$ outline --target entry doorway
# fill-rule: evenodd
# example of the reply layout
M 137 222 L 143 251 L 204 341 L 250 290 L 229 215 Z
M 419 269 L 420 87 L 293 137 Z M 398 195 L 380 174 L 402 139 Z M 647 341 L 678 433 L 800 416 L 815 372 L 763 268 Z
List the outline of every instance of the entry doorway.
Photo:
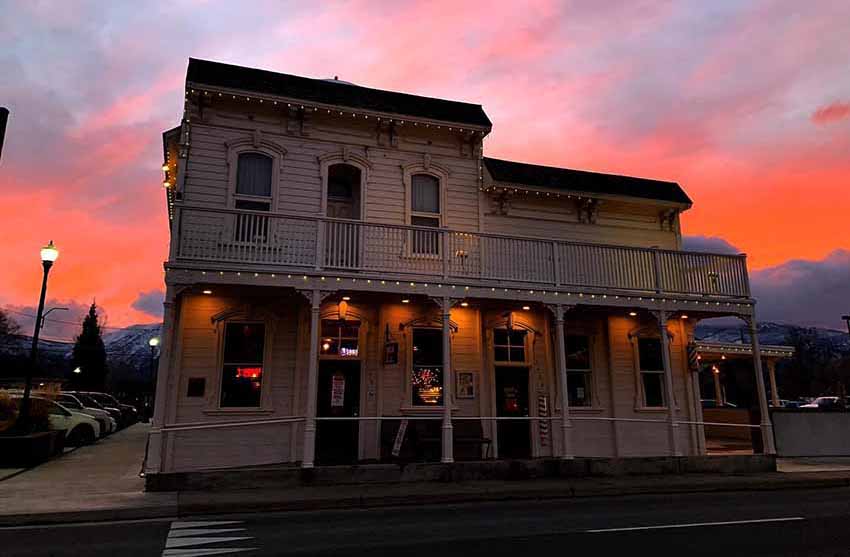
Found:
M 358 417 L 360 400 L 360 361 L 322 360 L 319 367 L 317 410 L 317 417 Z M 316 462 L 321 465 L 348 464 L 356 463 L 358 459 L 359 433 L 359 422 L 355 420 L 319 420 L 317 424 L 316 443 Z
M 497 408 L 496 416 L 502 418 L 524 418 L 529 416 L 529 371 L 527 367 L 497 367 L 495 369 L 496 402 Z M 531 444 L 530 421 L 526 419 L 510 420 L 499 419 L 497 423 L 498 458 L 526 459 L 531 457 Z

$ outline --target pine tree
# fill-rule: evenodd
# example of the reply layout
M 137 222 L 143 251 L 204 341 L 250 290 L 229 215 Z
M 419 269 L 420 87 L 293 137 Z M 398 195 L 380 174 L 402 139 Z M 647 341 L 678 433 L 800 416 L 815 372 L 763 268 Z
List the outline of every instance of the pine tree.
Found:
M 93 302 L 87 315 L 83 320 L 81 334 L 77 336 L 72 356 L 72 368 L 80 367 L 81 372 L 75 375 L 71 379 L 82 388 L 94 390 L 104 390 L 106 382 L 106 377 L 108 372 L 105 347 L 101 336 L 102 328 L 98 321 L 97 306 Z
M 19 325 L 7 314 L 4 310 L 0 309 L 0 335 L 11 335 L 19 333 L 20 329 Z

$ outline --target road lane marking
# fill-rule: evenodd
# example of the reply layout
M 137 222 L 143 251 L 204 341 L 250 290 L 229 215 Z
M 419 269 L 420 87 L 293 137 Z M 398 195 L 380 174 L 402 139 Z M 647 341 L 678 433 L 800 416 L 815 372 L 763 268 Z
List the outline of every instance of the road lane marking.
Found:
M 162 553 L 162 557 L 201 557 L 211 555 L 224 555 L 254 550 L 254 547 L 208 547 L 212 544 L 234 542 L 255 539 L 251 536 L 223 536 L 219 534 L 246 531 L 244 527 L 220 527 L 240 525 L 243 521 L 174 521 L 171 525 L 166 540 L 165 547 Z
M 805 517 L 783 517 L 781 518 L 755 519 L 748 520 L 708 522 L 675 524 L 615 528 L 597 529 L 586 530 L 585 533 L 602 533 L 619 532 L 649 530 L 670 529 L 715 526 L 737 525 L 748 524 L 799 521 L 805 520 Z

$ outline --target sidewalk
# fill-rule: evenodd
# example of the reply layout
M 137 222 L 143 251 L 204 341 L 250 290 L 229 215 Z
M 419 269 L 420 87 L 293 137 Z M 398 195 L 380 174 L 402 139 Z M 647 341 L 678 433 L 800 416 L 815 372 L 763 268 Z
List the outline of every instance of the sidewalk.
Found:
M 693 474 L 513 481 L 446 482 L 416 482 L 389 484 L 314 486 L 279 489 L 248 489 L 225 491 L 143 492 L 143 479 L 138 477 L 148 426 L 138 424 L 91 446 L 81 448 L 36 468 L 19 473 L 0 481 L 0 526 L 183 516 L 192 514 L 298 510 L 343 509 L 388 506 L 493 501 L 708 492 L 819 488 L 824 487 L 850 487 L 850 461 L 838 459 L 797 459 L 779 466 L 792 471 L 745 475 Z
M 172 493 L 144 493 L 144 480 L 139 476 L 149 425 L 137 424 L 88 446 L 78 448 L 32 469 L 21 471 L 0 481 L 0 524 L 30 522 L 50 522 L 80 520 L 104 520 L 128 515 L 134 517 L 174 515 L 177 511 L 177 496 Z

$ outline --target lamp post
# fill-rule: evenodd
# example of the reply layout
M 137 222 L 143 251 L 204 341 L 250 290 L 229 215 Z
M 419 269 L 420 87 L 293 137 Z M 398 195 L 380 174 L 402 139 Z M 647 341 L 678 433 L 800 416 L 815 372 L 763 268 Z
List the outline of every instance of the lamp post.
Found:
M 43 269 L 43 277 L 38 308 L 35 323 L 30 355 L 30 365 L 28 366 L 23 397 L 21 403 L 20 412 L 17 424 L 19 429 L 26 431 L 29 427 L 29 417 L 30 397 L 32 386 L 32 380 L 37 360 L 37 350 L 40 330 L 42 322 L 49 270 L 58 257 L 59 252 L 51 240 L 47 245 L 40 249 L 40 253 Z
M 150 348 L 151 354 L 150 366 L 152 383 L 152 391 L 150 408 L 153 408 L 154 399 L 156 392 L 157 377 L 158 375 L 156 367 L 157 349 L 160 343 L 160 337 L 151 337 L 148 343 Z

